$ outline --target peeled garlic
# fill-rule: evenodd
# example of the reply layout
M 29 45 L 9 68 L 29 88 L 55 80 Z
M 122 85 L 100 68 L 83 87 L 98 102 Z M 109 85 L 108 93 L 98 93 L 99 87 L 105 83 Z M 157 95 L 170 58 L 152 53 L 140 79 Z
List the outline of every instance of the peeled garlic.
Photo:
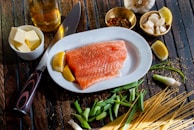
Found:
M 145 28 L 145 31 L 151 34 L 154 34 L 154 28 Z
M 145 25 L 144 23 L 143 25 L 146 31 L 147 32 L 151 34 L 154 34 L 154 24 L 151 20 L 147 20 L 149 21 L 146 21 Z
M 155 25 L 160 18 L 159 14 L 155 13 L 153 13 L 149 16 L 148 20 L 152 21 Z
M 156 24 L 159 19 L 156 17 L 151 17 L 150 15 L 149 19 L 153 24 L 154 22 L 154 26 Z
M 155 32 L 158 36 L 160 33 L 160 27 L 158 25 L 155 30 Z
M 160 18 L 159 14 L 155 13 L 153 13 L 149 16 L 152 17 L 154 17 L 158 19 Z
M 148 20 L 144 25 L 145 28 L 153 28 L 154 27 L 154 23 L 150 20 Z
M 160 32 L 162 33 L 166 31 L 167 30 L 166 27 L 162 26 L 160 26 Z
M 148 19 L 143 25 L 144 28 L 146 32 L 147 32 L 151 34 L 155 34 L 160 35 L 160 34 L 165 32 L 167 29 L 165 24 L 165 20 L 163 16 L 162 18 L 158 13 L 153 13 L 146 19 Z
M 125 8 L 129 9 L 135 12 L 136 13 L 142 13 L 140 14 L 147 12 L 152 8 L 155 3 L 155 0 L 124 0 L 124 4 Z
M 157 26 L 161 26 L 165 24 L 165 20 L 162 16 L 156 23 L 155 25 Z

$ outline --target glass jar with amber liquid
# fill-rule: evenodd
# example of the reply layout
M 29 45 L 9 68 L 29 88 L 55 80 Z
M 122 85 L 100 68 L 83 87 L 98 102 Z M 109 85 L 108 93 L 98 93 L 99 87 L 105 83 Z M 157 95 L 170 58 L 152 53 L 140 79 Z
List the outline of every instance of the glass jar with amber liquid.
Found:
M 29 9 L 32 21 L 35 26 L 39 27 L 42 31 L 47 32 L 55 31 L 57 29 L 61 22 L 61 15 L 59 10 L 58 1 L 56 0 L 29 0 Z

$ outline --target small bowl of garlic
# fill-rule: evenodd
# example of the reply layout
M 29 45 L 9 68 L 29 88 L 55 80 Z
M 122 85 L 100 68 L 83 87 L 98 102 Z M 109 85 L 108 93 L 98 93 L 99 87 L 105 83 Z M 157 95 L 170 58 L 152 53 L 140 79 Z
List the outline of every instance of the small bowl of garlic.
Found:
M 172 15 L 169 9 L 165 7 L 163 8 L 158 11 L 150 11 L 146 13 L 141 16 L 139 24 L 140 24 L 140 27 L 146 34 L 156 37 L 164 35 L 169 32 L 170 28 L 171 30 L 172 20 Z
M 10 47 L 14 50 L 19 57 L 25 60 L 34 60 L 36 59 L 43 53 L 44 49 L 44 35 L 42 31 L 39 28 L 32 25 L 21 25 L 23 26 L 16 27 L 12 27 L 10 32 L 8 40 L 9 42 Z

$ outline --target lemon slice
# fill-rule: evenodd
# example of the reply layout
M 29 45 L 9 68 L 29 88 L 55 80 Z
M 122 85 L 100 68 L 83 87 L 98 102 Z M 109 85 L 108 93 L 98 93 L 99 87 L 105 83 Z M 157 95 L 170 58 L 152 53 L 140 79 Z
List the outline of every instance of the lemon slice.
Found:
M 164 6 L 165 7 L 163 7 L 160 9 L 158 11 L 161 17 L 163 17 L 165 20 L 166 25 L 170 25 L 172 22 L 173 17 L 170 9 Z
M 52 66 L 53 70 L 60 72 L 64 72 L 63 71 L 65 64 L 65 52 L 57 52 L 59 53 L 55 54 L 52 60 Z
M 64 69 L 63 70 L 62 74 L 67 81 L 71 82 L 75 81 L 75 78 L 70 69 L 68 65 L 65 65 Z
M 151 46 L 151 48 L 156 56 L 162 61 L 166 60 L 167 59 L 169 54 L 168 51 L 167 47 L 165 45 L 162 41 L 158 40 L 154 42 Z

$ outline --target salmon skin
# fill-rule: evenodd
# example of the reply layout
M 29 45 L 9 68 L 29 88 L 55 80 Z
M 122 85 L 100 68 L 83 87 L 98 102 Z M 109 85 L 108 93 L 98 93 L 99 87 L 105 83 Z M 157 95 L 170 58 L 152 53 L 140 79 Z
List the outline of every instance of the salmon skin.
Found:
M 69 66 L 75 77 L 78 84 L 80 85 L 81 89 L 85 89 L 97 82 L 115 77 L 119 75 L 119 72 L 122 67 L 127 56 L 127 50 L 126 46 L 125 41 L 121 40 L 115 40 L 113 41 L 109 41 L 99 42 L 91 44 L 86 45 L 81 47 L 66 51 L 66 57 L 67 63 Z

